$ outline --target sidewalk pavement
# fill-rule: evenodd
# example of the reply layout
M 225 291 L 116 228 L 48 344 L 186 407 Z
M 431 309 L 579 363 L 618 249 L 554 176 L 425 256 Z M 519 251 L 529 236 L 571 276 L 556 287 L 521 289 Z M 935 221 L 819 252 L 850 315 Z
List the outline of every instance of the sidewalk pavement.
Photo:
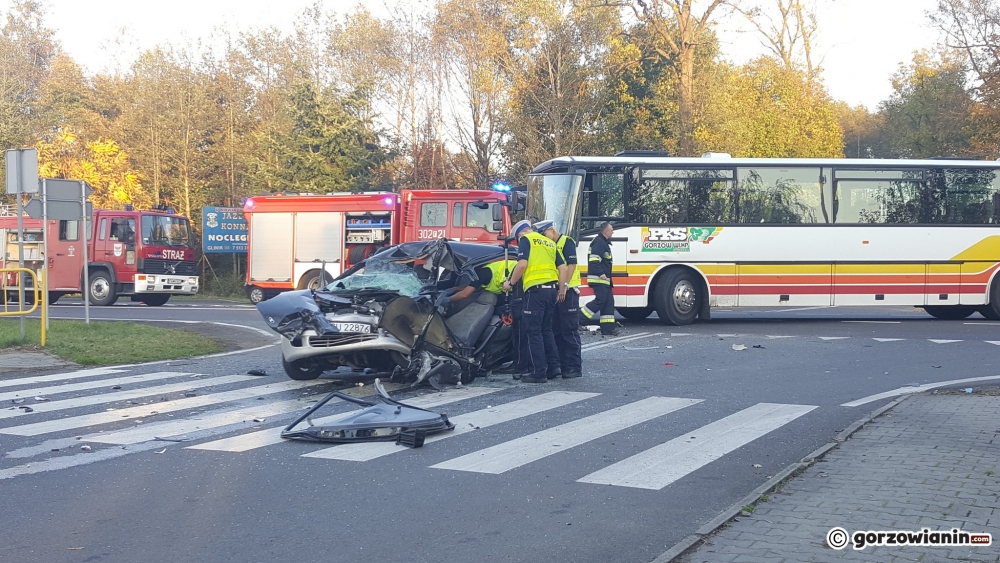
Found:
M 38 370 L 73 365 L 72 363 L 58 358 L 50 354 L 42 352 L 5 352 L 0 354 L 0 374 L 13 371 L 22 372 L 32 370 Z
M 947 561 L 1000 562 L 1000 397 L 994 392 L 967 394 L 960 390 L 912 396 L 856 432 L 851 438 L 761 500 L 749 516 L 745 513 L 674 561 L 693 563 L 836 561 L 913 561 L 930 562 Z M 990 547 L 947 546 L 937 547 L 889 546 L 866 547 L 856 552 L 850 543 L 840 551 L 827 546 L 827 533 L 834 527 L 844 528 L 851 537 L 857 531 L 913 530 L 983 532 L 994 534 Z

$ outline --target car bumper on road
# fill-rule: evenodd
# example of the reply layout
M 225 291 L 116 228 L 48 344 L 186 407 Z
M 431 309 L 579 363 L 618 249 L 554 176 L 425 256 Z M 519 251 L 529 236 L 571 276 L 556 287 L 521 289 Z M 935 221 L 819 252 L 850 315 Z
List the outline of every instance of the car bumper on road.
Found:
M 314 331 L 307 331 L 301 336 L 301 346 L 295 346 L 288 339 L 283 337 L 281 342 L 283 357 L 288 361 L 295 361 L 303 359 L 339 354 L 366 352 L 383 352 L 396 351 L 405 355 L 410 354 L 410 348 L 392 336 L 380 331 L 369 334 L 344 334 L 317 336 Z
M 182 294 L 197 294 L 199 289 L 199 278 L 194 276 L 164 275 L 136 274 L 134 280 L 135 293 L 159 293 Z

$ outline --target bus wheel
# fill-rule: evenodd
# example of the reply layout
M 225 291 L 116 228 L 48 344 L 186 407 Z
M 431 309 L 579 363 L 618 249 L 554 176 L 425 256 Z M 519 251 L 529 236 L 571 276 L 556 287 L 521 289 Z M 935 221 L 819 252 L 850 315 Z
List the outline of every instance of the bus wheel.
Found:
M 99 306 L 108 306 L 112 305 L 116 302 L 118 297 L 115 285 L 112 280 L 110 274 L 105 270 L 98 270 L 90 273 L 89 282 L 90 301 L 92 305 Z
M 993 281 L 989 297 L 989 303 L 979 308 L 979 312 L 986 318 L 992 320 L 1000 320 L 1000 276 Z
M 255 286 L 251 286 L 247 292 L 248 298 L 252 304 L 256 305 L 264 301 L 267 297 L 263 289 L 259 287 Z
M 653 311 L 653 307 L 619 307 L 621 308 L 616 308 L 617 312 L 623 316 L 627 320 L 635 322 L 641 321 L 647 318 Z
M 924 308 L 927 313 L 936 318 L 946 320 L 959 320 L 964 319 L 976 312 L 976 308 L 971 306 L 925 306 Z
M 664 323 L 678 326 L 692 323 L 698 314 L 700 297 L 698 293 L 699 283 L 692 272 L 683 268 L 677 268 L 667 274 L 660 284 L 656 302 L 656 311 L 659 317 Z
M 287 361 L 282 356 L 282 365 L 284 370 L 289 377 L 294 380 L 312 380 L 316 379 L 322 374 L 324 370 L 321 364 L 313 362 L 309 360 L 302 360 L 291 362 Z
M 170 294 L 149 294 L 147 295 L 141 295 L 140 301 L 144 303 L 148 306 L 161 306 L 167 303 L 170 297 Z

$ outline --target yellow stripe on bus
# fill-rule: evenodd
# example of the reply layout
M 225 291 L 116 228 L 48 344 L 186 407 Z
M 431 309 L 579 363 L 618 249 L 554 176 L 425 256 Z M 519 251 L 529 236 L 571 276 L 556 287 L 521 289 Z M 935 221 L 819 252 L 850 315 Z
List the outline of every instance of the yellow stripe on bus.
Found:
M 952 258 L 953 261 L 988 261 L 993 262 L 1000 261 L 1000 236 L 989 236 L 980 241 Z

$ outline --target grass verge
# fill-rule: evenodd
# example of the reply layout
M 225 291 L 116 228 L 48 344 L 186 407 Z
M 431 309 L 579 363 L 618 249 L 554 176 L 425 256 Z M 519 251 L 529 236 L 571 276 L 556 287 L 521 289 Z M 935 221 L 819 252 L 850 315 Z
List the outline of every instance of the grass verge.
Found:
M 83 365 L 114 365 L 183 358 L 220 352 L 221 348 L 216 342 L 193 332 L 118 321 L 111 322 L 93 321 L 88 325 L 83 321 L 63 320 L 52 320 L 47 335 L 47 344 L 44 349 L 39 346 L 40 328 L 38 319 L 28 319 L 26 328 L 27 340 L 20 339 L 20 324 L 19 319 L 0 319 L 0 351 L 18 348 L 47 351 L 63 359 Z

